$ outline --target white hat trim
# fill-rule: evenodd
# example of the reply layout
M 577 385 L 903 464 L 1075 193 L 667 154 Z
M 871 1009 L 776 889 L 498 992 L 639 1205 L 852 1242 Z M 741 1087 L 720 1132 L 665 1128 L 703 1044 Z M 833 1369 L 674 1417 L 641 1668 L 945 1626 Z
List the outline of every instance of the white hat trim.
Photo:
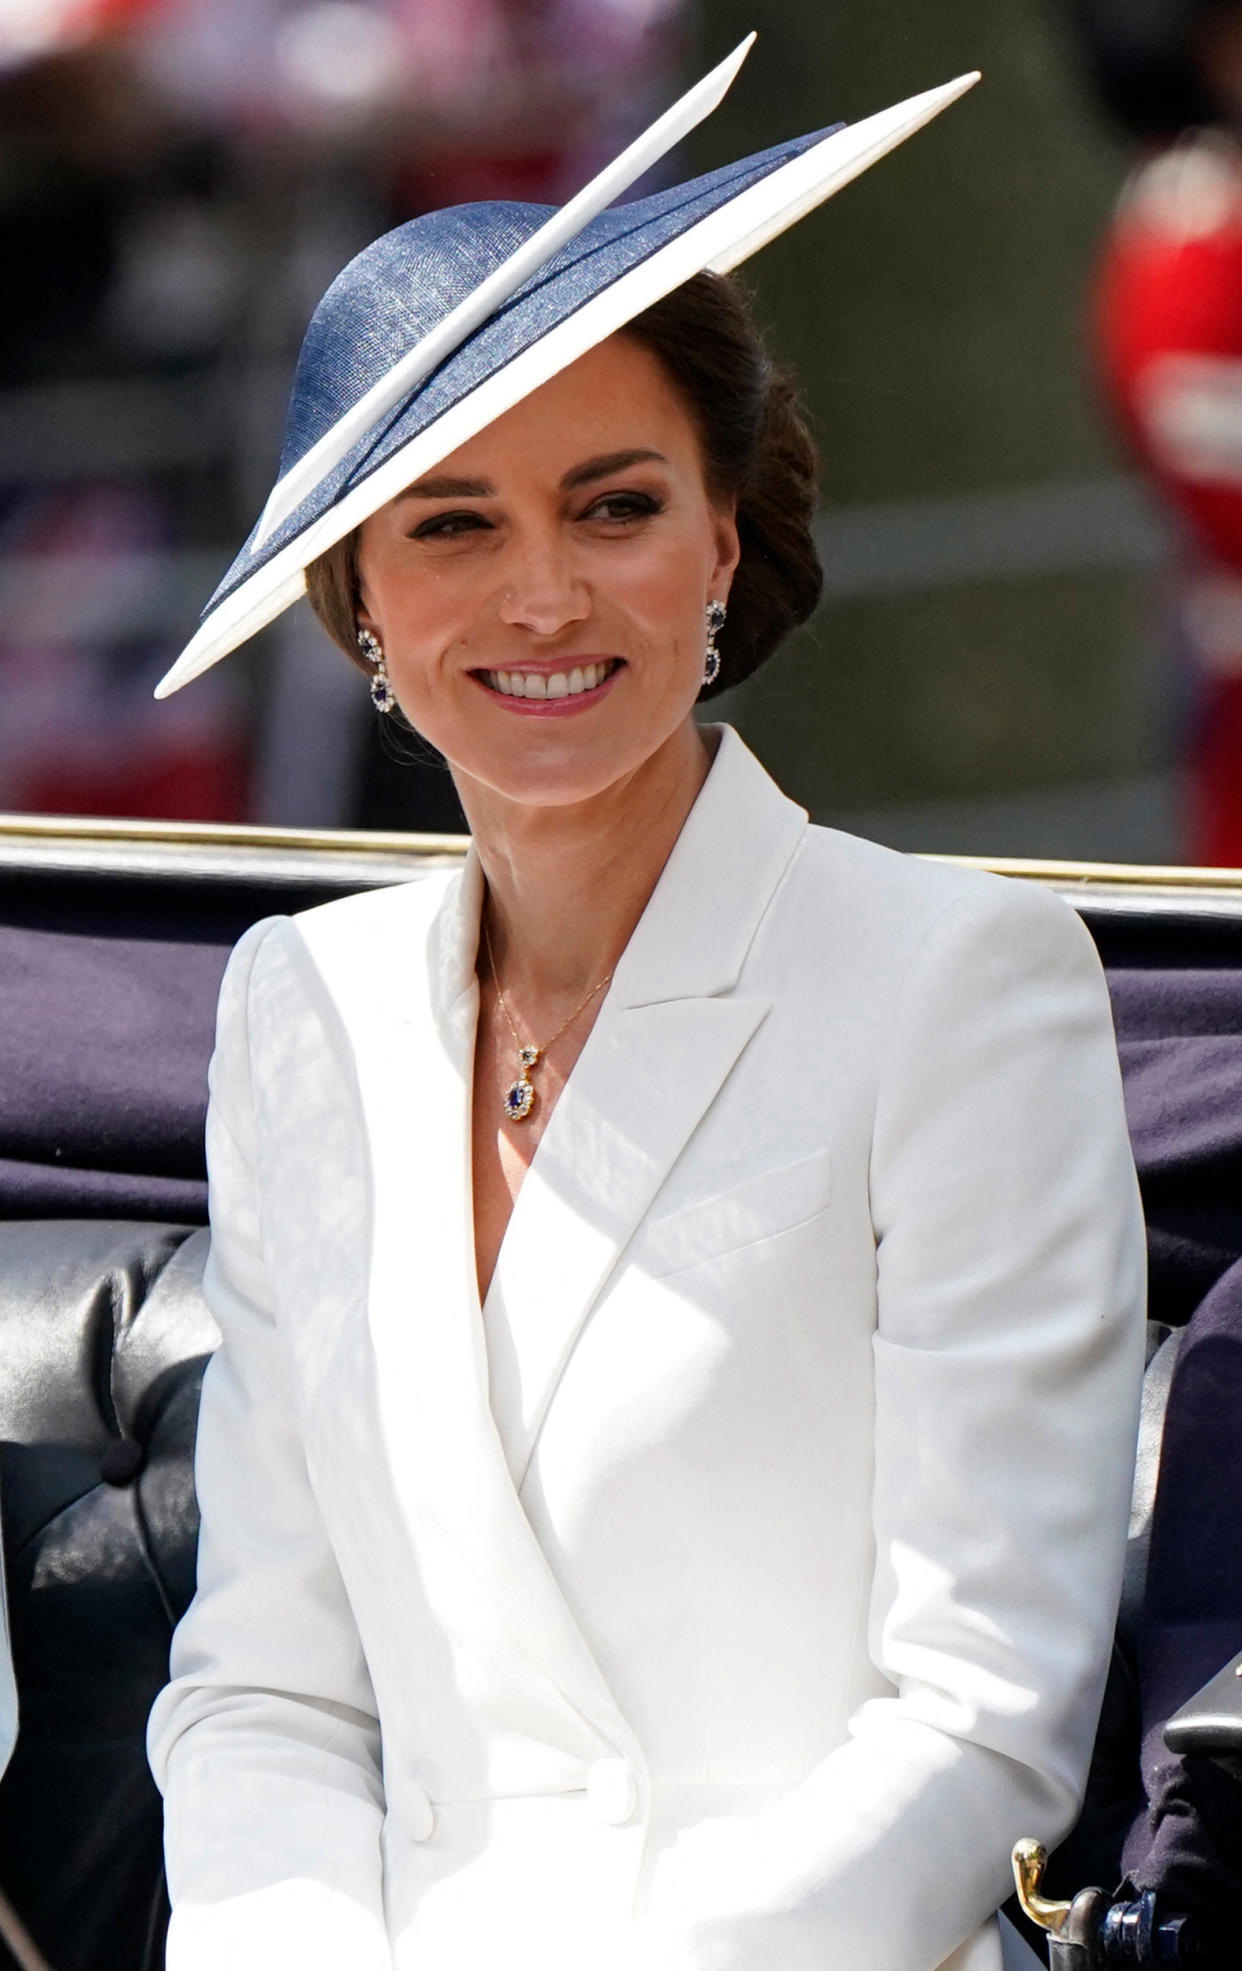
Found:
M 696 273 L 708 269 L 726 272 L 805 215 L 963 95 L 980 78 L 976 71 L 838 131 L 757 181 L 627 272 L 554 327 L 393 454 L 215 608 L 154 692 L 163 699 L 194 679 L 275 618 L 305 591 L 305 567 L 404 489 L 552 377 Z
M 290 467 L 272 490 L 261 517 L 255 539 L 256 552 L 362 438 L 562 248 L 714 110 L 726 94 L 756 37 L 752 32 L 735 51 L 689 91 L 512 254 L 408 352 Z

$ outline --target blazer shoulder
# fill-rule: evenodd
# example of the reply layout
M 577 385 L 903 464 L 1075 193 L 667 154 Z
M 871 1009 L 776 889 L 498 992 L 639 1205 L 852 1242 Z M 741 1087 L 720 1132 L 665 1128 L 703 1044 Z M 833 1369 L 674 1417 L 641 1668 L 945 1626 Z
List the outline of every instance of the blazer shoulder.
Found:
M 241 1037 L 271 1030 L 272 1020 L 264 1017 L 271 1010 L 278 1028 L 287 1015 L 292 991 L 299 1004 L 308 997 L 321 1008 L 336 998 L 340 982 L 358 974 L 373 979 L 381 974 L 392 952 L 411 945 L 431 923 L 458 873 L 452 870 L 345 897 L 290 915 L 272 915 L 251 925 L 232 949 L 222 979 L 217 1006 L 216 1049 L 218 1058 L 235 1051 Z
M 887 914 L 898 904 L 916 934 L 922 934 L 946 912 L 1012 921 L 1028 920 L 1082 927 L 1075 909 L 1043 883 L 896 850 L 838 830 L 814 824 L 807 828 L 803 856 L 817 888 L 847 896 L 858 910 L 873 909 Z
M 897 982 L 943 942 L 965 962 L 994 947 L 1039 964 L 1050 960 L 1099 968 L 1093 940 L 1075 909 L 1041 883 L 902 853 L 828 827 L 809 826 L 780 896 L 771 927 L 779 942 L 792 942 L 821 968 L 845 966 Z
M 383 940 L 387 935 L 407 935 L 432 922 L 453 885 L 460 879 L 460 870 L 452 869 L 349 895 L 296 913 L 289 921 L 303 943 L 316 953 L 359 941 Z

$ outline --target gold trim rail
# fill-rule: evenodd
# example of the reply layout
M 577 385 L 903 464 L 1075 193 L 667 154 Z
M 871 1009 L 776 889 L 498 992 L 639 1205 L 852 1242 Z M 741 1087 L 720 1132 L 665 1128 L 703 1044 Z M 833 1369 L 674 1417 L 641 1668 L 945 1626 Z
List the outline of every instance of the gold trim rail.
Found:
M 178 852 L 190 860 L 244 861 L 251 855 L 274 858 L 343 857 L 352 862 L 394 863 L 407 867 L 462 857 L 469 838 L 460 834 L 369 830 L 277 827 L 259 825 L 74 816 L 0 813 L 0 848 L 8 861 L 26 845 L 35 852 L 86 852 L 97 862 L 108 849 L 138 851 L 149 868 L 155 865 L 160 851 Z M 928 854 L 927 858 L 1050 885 L 1084 902 L 1095 892 L 1101 901 L 1140 891 L 1196 897 L 1200 902 L 1242 900 L 1242 869 L 1019 858 Z
M 105 843 L 283 851 L 316 851 L 370 855 L 433 856 L 465 854 L 469 839 L 463 835 L 363 830 L 297 829 L 254 825 L 0 813 L 0 837 L 26 838 L 38 842 Z

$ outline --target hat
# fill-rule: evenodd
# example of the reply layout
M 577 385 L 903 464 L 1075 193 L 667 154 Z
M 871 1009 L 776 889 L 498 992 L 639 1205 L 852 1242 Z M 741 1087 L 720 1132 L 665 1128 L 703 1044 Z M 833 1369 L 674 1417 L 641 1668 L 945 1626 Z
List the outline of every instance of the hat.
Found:
M 973 73 L 860 122 L 811 133 L 642 199 L 619 205 L 613 201 L 719 102 L 750 47 L 752 35 L 564 208 L 496 201 L 449 208 L 404 223 L 363 250 L 332 283 L 311 320 L 296 369 L 277 484 L 254 530 L 205 609 L 196 635 L 155 690 L 163 698 L 198 676 L 281 613 L 305 591 L 305 570 L 319 555 L 513 405 L 690 277 L 705 270 L 726 273 L 926 123 L 979 79 Z

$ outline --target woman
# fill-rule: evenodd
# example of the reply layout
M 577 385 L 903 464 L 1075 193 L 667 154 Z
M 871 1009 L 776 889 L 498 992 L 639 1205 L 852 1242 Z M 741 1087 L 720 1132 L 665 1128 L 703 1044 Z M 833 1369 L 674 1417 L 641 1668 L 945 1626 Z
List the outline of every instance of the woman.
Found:
M 1105 987 L 1077 918 L 1045 892 L 891 853 L 808 825 L 731 732 L 696 726 L 697 699 L 744 676 L 815 603 L 810 443 L 731 286 L 683 253 L 677 279 L 497 405 L 464 403 L 582 314 L 582 281 L 609 297 L 653 256 L 624 260 L 654 212 L 702 243 L 704 183 L 744 240 L 763 231 L 749 189 L 790 212 L 789 149 L 600 219 L 578 256 L 488 320 L 397 410 L 397 433 L 330 462 L 342 405 L 314 388 L 329 350 L 357 352 L 399 288 L 478 249 L 484 277 L 523 231 L 508 208 L 470 208 L 400 229 L 348 269 L 311 329 L 296 396 L 318 405 L 289 448 L 323 472 L 273 503 L 189 668 L 278 601 L 297 556 L 327 626 L 449 761 L 474 835 L 464 870 L 255 926 L 235 952 L 222 993 L 209 1129 L 213 1240 L 207 1290 L 224 1336 L 205 1383 L 197 1469 L 204 1520 L 198 1589 L 151 1725 L 153 1765 L 166 1792 L 173 1966 L 660 1971 L 994 1971 L 1010 1842 L 1068 1826 L 1084 1781 L 1119 1578 L 1141 1352 L 1141 1244 Z M 504 371 L 479 359 L 491 336 L 509 347 Z M 575 307 L 551 306 L 568 264 Z

